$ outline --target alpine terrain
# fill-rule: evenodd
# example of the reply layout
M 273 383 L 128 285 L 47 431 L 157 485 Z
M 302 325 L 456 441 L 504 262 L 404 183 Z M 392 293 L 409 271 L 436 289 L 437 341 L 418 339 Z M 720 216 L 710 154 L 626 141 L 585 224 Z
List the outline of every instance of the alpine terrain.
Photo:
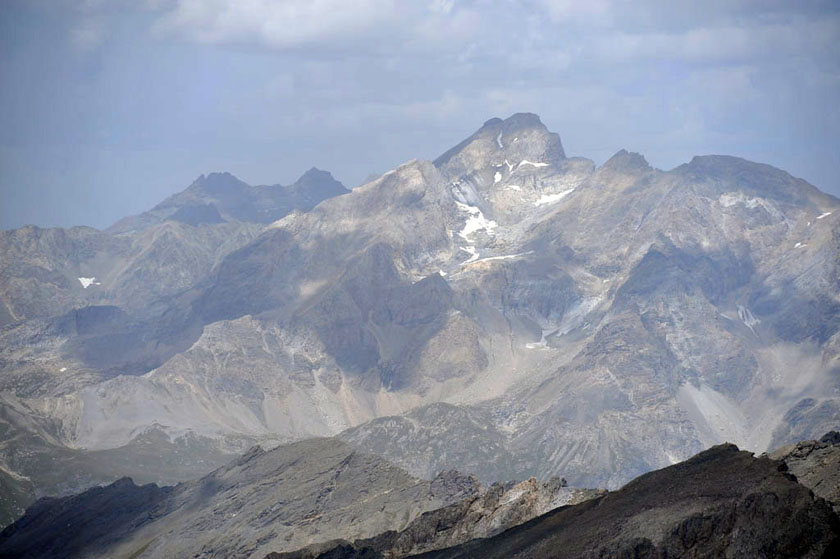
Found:
M 106 525 L 99 549 L 131 550 L 126 556 L 176 556 L 180 545 L 212 553 L 290 551 L 318 541 L 364 538 L 406 530 L 421 514 L 490 492 L 494 483 L 530 479 L 536 503 L 527 518 L 549 513 L 519 529 L 536 543 L 551 526 L 569 526 L 563 534 L 580 534 L 600 509 L 640 525 L 634 549 L 662 555 L 705 533 L 707 515 L 726 515 L 730 527 L 741 527 L 745 514 L 768 515 L 770 494 L 784 498 L 788 510 L 814 520 L 813 541 L 828 542 L 836 521 L 829 507 L 757 454 L 822 436 L 840 423 L 840 201 L 775 167 L 728 156 L 706 155 L 667 171 L 652 168 L 641 154 L 621 150 L 602 165 L 566 154 L 559 138 L 534 114 L 492 119 L 433 161 L 411 160 L 350 191 L 326 172 L 312 169 L 290 186 L 250 186 L 227 174 L 210 174 L 141 215 L 124 218 L 107 230 L 24 228 L 0 232 L 0 510 L 7 525 L 40 497 L 52 497 L 49 514 L 61 519 L 79 498 L 130 503 L 118 528 Z M 671 487 L 675 476 L 702 476 L 710 463 L 721 478 L 713 496 L 725 510 L 688 507 L 696 486 L 651 499 L 653 510 L 674 520 L 666 529 L 627 504 L 652 486 Z M 394 546 L 411 553 L 465 544 L 432 557 L 494 556 L 526 536 L 496 534 L 514 523 L 491 523 L 471 536 L 502 538 L 477 545 L 453 539 L 428 547 L 389 540 L 371 548 L 380 554 Z M 671 466 L 724 442 L 686 463 L 638 479 L 620 491 L 553 513 L 549 509 L 578 499 L 550 479 L 564 477 L 570 487 L 617 489 L 638 475 Z M 373 470 L 377 489 L 360 513 L 339 514 L 336 507 L 362 502 L 338 472 L 353 472 L 351 479 L 370 479 Z M 233 458 L 257 443 L 266 450 L 281 444 L 289 466 L 265 460 L 261 450 Z M 606 540 L 594 531 L 584 534 L 617 554 L 629 548 L 623 533 Z M 171 488 L 118 483 L 70 495 L 126 476 L 138 483 L 181 484 Z M 764 540 L 733 540 L 731 550 L 753 553 Z M 241 523 L 238 511 L 245 505 L 261 509 Z M 43 523 L 44 500 L 26 514 Z M 188 535 L 160 544 L 165 529 Z M 197 534 L 210 525 L 224 529 L 221 535 Z M 240 497 L 216 501 L 232 486 Z M 277 517 L 273 505 L 295 500 Z M 735 490 L 754 487 L 754 500 Z M 541 546 L 565 545 L 562 535 Z

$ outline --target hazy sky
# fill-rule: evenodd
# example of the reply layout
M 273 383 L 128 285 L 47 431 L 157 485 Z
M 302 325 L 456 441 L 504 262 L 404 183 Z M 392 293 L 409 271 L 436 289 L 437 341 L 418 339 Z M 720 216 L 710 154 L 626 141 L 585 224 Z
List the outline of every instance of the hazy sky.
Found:
M 840 2 L 755 0 L 634 2 L 549 0 L 285 0 L 1 0 L 0 5 L 0 227 L 93 225 L 102 228 L 124 215 L 141 212 L 206 172 L 228 170 L 250 184 L 289 183 L 313 165 L 330 171 L 348 187 L 413 157 L 432 159 L 477 129 L 487 119 L 522 111 L 537 112 L 550 129 L 560 134 L 568 155 L 588 156 L 600 164 L 620 148 L 642 152 L 653 165 L 668 170 L 697 154 L 726 153 L 776 165 L 840 196 Z

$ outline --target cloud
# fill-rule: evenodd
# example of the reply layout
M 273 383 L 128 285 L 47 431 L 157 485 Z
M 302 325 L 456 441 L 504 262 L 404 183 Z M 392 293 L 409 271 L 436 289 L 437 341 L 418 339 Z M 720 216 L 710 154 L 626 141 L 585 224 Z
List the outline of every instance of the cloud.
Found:
M 105 22 L 100 17 L 92 16 L 85 16 L 78 21 L 70 30 L 70 39 L 73 46 L 77 49 L 84 52 L 91 51 L 95 49 L 102 44 L 107 35 Z
M 174 7 L 163 16 L 157 25 L 160 31 L 181 33 L 194 40 L 204 43 L 246 43 L 257 42 L 271 47 L 282 48 L 296 47 L 320 42 L 340 40 L 355 36 L 399 18 L 399 11 L 394 0 L 282 0 L 178 0 Z
M 608 0 L 590 0 L 586 1 L 574 0 L 539 0 L 538 4 L 549 16 L 553 22 L 575 22 L 602 25 L 608 25 L 612 20 L 612 3 Z
M 148 159 L 158 169 L 176 165 L 195 173 L 226 167 L 255 182 L 281 180 L 273 173 L 305 163 L 325 166 L 350 182 L 415 156 L 431 156 L 467 135 L 489 117 L 532 110 L 562 136 L 568 152 L 603 161 L 621 147 L 644 152 L 655 165 L 669 168 L 699 153 L 734 153 L 777 164 L 828 189 L 836 185 L 840 161 L 834 148 L 840 141 L 840 3 L 835 1 L 735 0 L 648 0 L 637 2 L 621 0 L 242 0 L 19 0 L 11 6 L 40 20 L 39 32 L 0 34 L 0 41 L 20 41 L 26 48 L 8 49 L 10 57 L 1 61 L 0 117 L 11 123 L 1 139 L 9 145 L 32 144 L 30 173 L 38 174 L 41 142 L 76 144 L 159 149 L 157 158 L 189 146 L 190 158 Z M 91 155 L 88 168 L 96 172 L 103 164 Z M 132 172 L 138 176 L 148 171 L 139 164 Z
M 682 60 L 690 62 L 764 60 L 774 57 L 814 54 L 821 52 L 840 52 L 840 26 L 837 21 L 818 21 L 803 20 L 787 23 L 754 24 L 747 26 L 727 25 L 695 28 L 679 33 L 638 33 L 618 32 L 600 38 L 594 43 L 597 54 L 605 60 Z
M 354 42 L 362 50 L 376 50 L 375 45 L 379 43 L 388 45 L 383 50 L 402 50 L 427 51 L 453 44 L 464 45 L 495 10 L 495 2 L 488 0 L 425 0 L 419 1 L 383 0 L 177 0 L 165 9 L 154 28 L 162 36 L 181 36 L 195 42 L 207 44 L 242 44 L 259 45 L 275 49 L 297 49 L 305 46 L 336 50 Z

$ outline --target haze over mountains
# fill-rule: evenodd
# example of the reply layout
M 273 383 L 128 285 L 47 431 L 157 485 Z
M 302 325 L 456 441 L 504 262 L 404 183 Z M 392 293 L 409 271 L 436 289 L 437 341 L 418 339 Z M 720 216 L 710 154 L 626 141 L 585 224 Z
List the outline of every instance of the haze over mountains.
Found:
M 565 154 L 560 138 L 529 113 L 487 121 L 477 132 L 432 162 L 412 160 L 349 192 L 327 173 L 312 169 L 291 187 L 250 187 L 228 174 L 210 174 L 142 215 L 123 219 L 108 230 L 23 228 L 0 233 L 0 409 L 4 433 L 0 450 L 4 520 L 11 521 L 38 495 L 69 492 L 130 474 L 139 482 L 196 479 L 256 442 L 267 446 L 330 435 L 427 479 L 450 468 L 474 474 L 483 482 L 564 476 L 572 486 L 616 488 L 639 474 L 686 459 L 709 446 L 727 441 L 757 452 L 821 435 L 840 423 L 840 201 L 774 167 L 725 156 L 702 156 L 667 172 L 651 168 L 641 155 L 622 150 L 602 166 Z

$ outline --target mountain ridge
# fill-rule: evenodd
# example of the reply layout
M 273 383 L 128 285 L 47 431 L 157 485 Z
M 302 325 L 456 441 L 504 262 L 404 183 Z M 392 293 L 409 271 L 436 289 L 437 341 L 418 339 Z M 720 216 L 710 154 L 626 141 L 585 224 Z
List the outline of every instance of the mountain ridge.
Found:
M 44 419 L 38 436 L 80 453 L 118 450 L 152 429 L 176 440 L 194 436 L 199 457 L 211 443 L 231 454 L 257 443 L 269 446 L 308 437 L 347 434 L 359 442 L 382 436 L 381 444 L 365 447 L 420 475 L 467 465 L 485 480 L 562 475 L 575 485 L 617 487 L 632 477 L 728 439 L 757 452 L 817 435 L 835 426 L 840 414 L 840 304 L 837 300 L 840 202 L 780 170 L 735 159 L 702 158 L 670 171 L 653 170 L 640 156 L 620 152 L 604 166 L 566 155 L 559 140 L 532 116 L 490 122 L 437 162 L 413 160 L 349 192 L 266 224 L 237 222 L 191 225 L 173 220 L 134 234 L 96 235 L 55 253 L 56 264 L 44 268 L 74 289 L 72 298 L 23 270 L 0 276 L 2 301 L 52 301 L 37 312 L 47 315 L 7 325 L 0 333 L 0 386 L 23 414 Z M 39 261 L 52 253 L 24 237 L 3 246 L 3 263 Z M 475 447 L 473 436 L 488 443 L 485 465 L 460 450 Z M 93 265 L 115 252 L 128 255 L 128 266 Z M 452 420 L 451 430 L 436 424 L 429 409 Z M 217 217 L 203 206 L 185 217 Z M 475 428 L 476 416 L 488 426 L 483 434 Z M 435 456 L 421 455 L 431 441 Z
M 531 557 L 630 555 L 653 557 L 658 553 L 759 553 L 767 557 L 822 557 L 840 545 L 840 519 L 832 509 L 840 504 L 832 487 L 840 454 L 840 437 L 833 431 L 817 441 L 806 441 L 776 451 L 773 458 L 742 451 L 732 444 L 716 445 L 680 463 L 639 476 L 615 492 L 571 489 L 560 479 L 481 486 L 473 477 L 446 470 L 428 481 L 417 479 L 372 454 L 365 454 L 336 439 L 305 440 L 269 450 L 255 447 L 204 477 L 169 487 L 137 486 L 128 478 L 69 497 L 41 499 L 23 517 L 0 533 L 0 552 L 3 556 L 54 557 L 89 556 L 132 557 L 166 557 L 199 554 L 206 557 L 264 556 L 273 559 L 440 557 Z

